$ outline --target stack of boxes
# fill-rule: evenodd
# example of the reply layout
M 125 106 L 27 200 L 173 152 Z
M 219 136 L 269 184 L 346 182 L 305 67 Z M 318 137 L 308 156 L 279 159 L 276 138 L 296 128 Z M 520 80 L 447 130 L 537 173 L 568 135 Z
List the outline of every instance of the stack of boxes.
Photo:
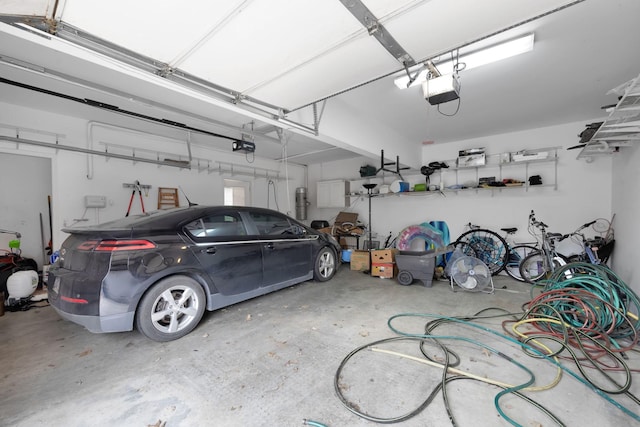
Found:
M 395 261 L 395 255 L 398 251 L 395 249 L 384 249 L 380 250 L 371 250 L 371 275 L 373 276 L 385 278 L 393 278 L 397 272 Z
M 370 271 L 372 276 L 384 278 L 392 278 L 396 275 L 397 271 L 395 260 L 395 256 L 398 251 L 395 249 L 383 249 L 368 251 L 358 250 L 351 252 L 351 270 L 364 271 Z

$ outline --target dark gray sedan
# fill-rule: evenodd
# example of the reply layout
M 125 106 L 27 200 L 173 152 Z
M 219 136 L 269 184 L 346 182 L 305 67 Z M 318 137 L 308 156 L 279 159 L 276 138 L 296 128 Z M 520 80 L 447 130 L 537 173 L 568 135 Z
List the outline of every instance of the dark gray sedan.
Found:
M 338 266 L 340 247 L 332 236 L 310 228 L 279 212 L 260 208 L 219 206 L 215 207 L 191 206 L 132 216 L 90 227 L 65 229 L 70 235 L 61 246 L 59 258 L 51 268 L 48 281 L 49 302 L 63 318 L 82 325 L 92 332 L 109 332 L 130 331 L 135 327 L 153 341 L 170 341 L 186 335 L 196 327 L 206 310 L 217 309 L 309 280 L 326 281 L 333 277 Z

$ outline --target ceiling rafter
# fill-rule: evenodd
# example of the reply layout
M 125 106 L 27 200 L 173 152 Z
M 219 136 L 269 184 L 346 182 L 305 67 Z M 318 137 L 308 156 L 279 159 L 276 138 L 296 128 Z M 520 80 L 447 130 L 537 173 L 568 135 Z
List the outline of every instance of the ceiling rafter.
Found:
M 304 67 L 320 59 L 345 46 L 351 42 L 366 35 L 372 35 L 364 25 L 363 27 L 349 34 L 341 40 L 312 55 L 305 58 L 294 65 L 269 78 L 259 82 L 247 88 L 242 92 L 246 94 L 253 93 L 274 82 L 279 80 Z M 395 9 L 383 17 L 377 18 L 378 28 L 383 28 L 382 23 L 387 22 L 408 12 L 428 0 L 417 0 L 402 7 Z M 348 10 L 352 1 L 340 0 Z M 308 104 L 290 111 L 299 110 L 310 106 L 312 104 Z M 410 62 L 408 66 L 412 65 L 416 62 Z M 386 31 L 389 38 L 393 38 Z M 369 16 L 374 16 L 369 12 Z M 349 5 L 344 4 L 349 2 Z
M 415 60 L 411 56 L 394 38 L 388 31 L 380 21 L 368 8 L 361 0 L 340 0 L 345 7 L 366 29 L 369 35 L 374 37 L 395 59 L 405 66 L 411 66 L 415 64 Z
M 226 26 L 240 13 L 249 6 L 253 0 L 245 0 L 212 26 L 206 33 L 206 34 L 191 46 L 186 49 L 175 58 L 169 62 L 170 66 L 177 69 L 180 65 L 197 51 L 218 32 Z
M 416 61 L 413 65 L 420 64 L 426 64 L 452 51 L 458 50 L 479 42 L 483 41 L 516 28 L 521 27 L 531 22 L 539 20 L 548 16 L 562 11 L 573 6 L 575 6 L 587 0 L 574 0 L 568 3 L 549 10 L 494 31 L 481 37 L 468 41 L 450 50 L 438 52 Z M 303 110 L 319 102 L 328 100 L 362 87 L 376 82 L 394 75 L 402 71 L 406 72 L 407 68 L 403 65 L 401 68 L 393 70 L 350 87 L 348 87 L 336 92 L 302 105 L 291 108 L 288 112 L 294 112 Z M 339 0 L 342 2 L 351 0 Z M 407 12 L 404 9 L 402 13 Z

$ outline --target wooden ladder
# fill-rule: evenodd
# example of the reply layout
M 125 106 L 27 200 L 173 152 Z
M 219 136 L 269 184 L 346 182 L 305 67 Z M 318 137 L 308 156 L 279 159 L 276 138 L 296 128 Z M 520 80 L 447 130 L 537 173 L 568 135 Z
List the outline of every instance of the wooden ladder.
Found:
M 174 207 L 179 207 L 179 200 L 178 189 L 176 188 L 158 187 L 158 209 L 166 209 Z

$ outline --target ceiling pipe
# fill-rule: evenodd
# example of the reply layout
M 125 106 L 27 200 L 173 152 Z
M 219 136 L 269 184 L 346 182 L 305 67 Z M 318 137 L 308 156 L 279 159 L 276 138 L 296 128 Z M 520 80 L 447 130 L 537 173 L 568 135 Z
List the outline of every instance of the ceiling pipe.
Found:
M 152 136 L 180 144 L 185 143 L 187 147 L 188 158 L 190 163 L 192 161 L 191 144 L 190 138 L 191 132 L 186 132 L 186 138 L 184 141 L 179 139 L 171 138 L 158 134 L 147 132 L 145 132 L 132 128 L 95 121 L 89 121 L 87 125 L 87 149 L 93 151 L 94 146 L 93 129 L 97 127 L 114 130 L 121 132 L 127 132 L 135 135 L 146 136 Z M 93 179 L 93 156 L 89 155 L 87 157 L 87 179 Z
M 179 164 L 174 162 L 142 158 L 139 157 L 106 152 L 71 146 L 54 143 L 4 136 L 0 136 L 0 140 L 14 143 L 18 145 L 22 144 L 50 148 L 56 150 L 68 151 L 94 155 L 110 158 L 114 158 L 124 160 L 128 160 L 136 162 L 148 163 L 163 166 L 176 167 L 182 169 L 191 169 L 190 165 Z

